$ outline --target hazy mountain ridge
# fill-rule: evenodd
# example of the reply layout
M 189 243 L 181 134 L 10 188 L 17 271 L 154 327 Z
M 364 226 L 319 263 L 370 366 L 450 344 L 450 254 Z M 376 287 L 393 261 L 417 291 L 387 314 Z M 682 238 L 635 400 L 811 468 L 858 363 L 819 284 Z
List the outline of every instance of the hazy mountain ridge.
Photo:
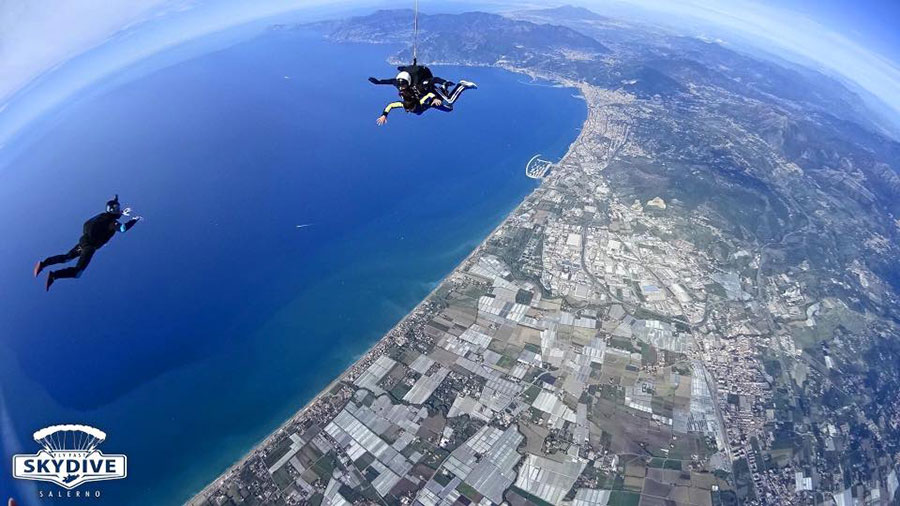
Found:
M 574 7 L 562 7 L 555 9 L 542 9 L 519 11 L 513 14 L 517 19 L 558 23 L 603 41 L 621 53 L 635 55 L 630 46 L 636 42 L 658 53 L 661 59 L 675 57 L 659 70 L 675 77 L 677 73 L 689 80 L 701 68 L 707 78 L 716 80 L 717 84 L 747 95 L 762 94 L 805 103 L 809 106 L 864 125 L 877 132 L 889 131 L 893 136 L 900 135 L 900 129 L 895 125 L 886 125 L 885 120 L 871 110 L 866 100 L 838 80 L 815 70 L 783 60 L 771 60 L 749 55 L 725 46 L 721 42 L 671 34 L 648 27 L 624 24 L 597 14 L 580 16 L 573 14 L 587 10 Z
M 533 16 L 544 17 L 559 21 L 572 21 L 583 22 L 587 21 L 594 22 L 600 21 L 605 22 L 613 22 L 613 19 L 602 15 L 583 7 L 568 5 L 565 5 L 554 8 L 540 9 L 532 9 L 524 12 Z
M 609 49 L 596 40 L 563 26 L 538 24 L 515 20 L 500 15 L 478 12 L 459 14 L 420 14 L 419 57 L 422 62 L 453 62 L 476 65 L 494 65 L 506 60 L 537 66 L 562 65 L 575 54 L 581 57 L 598 57 L 609 53 Z M 332 40 L 350 42 L 392 43 L 411 45 L 413 38 L 413 12 L 409 10 L 381 10 L 371 15 L 312 25 Z M 407 47 L 397 56 L 402 59 L 411 59 L 411 50 Z

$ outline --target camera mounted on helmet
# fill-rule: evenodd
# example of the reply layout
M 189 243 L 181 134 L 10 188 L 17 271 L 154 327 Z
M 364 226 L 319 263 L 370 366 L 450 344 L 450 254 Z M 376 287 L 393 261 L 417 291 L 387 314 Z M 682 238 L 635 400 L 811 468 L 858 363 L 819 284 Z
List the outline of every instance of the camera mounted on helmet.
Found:
M 106 203 L 106 211 L 110 213 L 121 214 L 121 209 L 119 201 L 118 195 L 116 194 L 114 199 L 111 200 Z

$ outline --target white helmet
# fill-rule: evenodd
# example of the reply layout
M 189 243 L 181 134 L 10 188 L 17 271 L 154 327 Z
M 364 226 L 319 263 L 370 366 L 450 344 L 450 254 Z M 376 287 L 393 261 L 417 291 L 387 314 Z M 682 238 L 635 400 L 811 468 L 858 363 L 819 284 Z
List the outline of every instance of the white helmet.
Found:
M 401 71 L 401 72 L 397 74 L 396 79 L 398 81 L 405 81 L 407 85 L 411 85 L 411 75 L 406 71 Z

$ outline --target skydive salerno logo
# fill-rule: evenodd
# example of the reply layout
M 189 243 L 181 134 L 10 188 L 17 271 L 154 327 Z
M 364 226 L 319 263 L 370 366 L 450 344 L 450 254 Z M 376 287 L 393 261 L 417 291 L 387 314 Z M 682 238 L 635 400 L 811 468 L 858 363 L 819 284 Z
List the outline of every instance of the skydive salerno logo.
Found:
M 120 479 L 127 477 L 127 460 L 125 455 L 106 455 L 95 448 L 106 439 L 106 434 L 101 430 L 85 425 L 57 425 L 38 430 L 33 436 L 35 441 L 43 447 L 34 455 L 23 454 L 13 455 L 13 476 L 18 479 L 44 481 L 53 483 L 70 490 L 89 482 Z

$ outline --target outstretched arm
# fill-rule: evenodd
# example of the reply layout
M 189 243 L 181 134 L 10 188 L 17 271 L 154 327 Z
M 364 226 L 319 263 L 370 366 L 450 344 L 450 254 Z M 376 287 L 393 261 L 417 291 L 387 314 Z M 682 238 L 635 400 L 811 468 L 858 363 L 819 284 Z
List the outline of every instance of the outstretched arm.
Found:
M 374 77 L 370 77 L 369 80 L 372 84 L 381 85 L 396 85 L 398 81 L 394 78 L 388 79 L 378 79 Z
M 393 109 L 401 108 L 405 107 L 403 103 L 399 101 L 395 101 L 388 104 L 383 111 L 383 116 L 387 116 Z
M 391 110 L 404 107 L 402 102 L 397 101 L 391 103 L 387 105 L 383 111 L 382 115 L 376 121 L 378 125 L 382 125 L 386 123 L 388 115 Z
M 119 224 L 118 231 L 121 232 L 126 232 L 132 228 L 140 219 L 139 217 L 135 217 L 123 224 Z

